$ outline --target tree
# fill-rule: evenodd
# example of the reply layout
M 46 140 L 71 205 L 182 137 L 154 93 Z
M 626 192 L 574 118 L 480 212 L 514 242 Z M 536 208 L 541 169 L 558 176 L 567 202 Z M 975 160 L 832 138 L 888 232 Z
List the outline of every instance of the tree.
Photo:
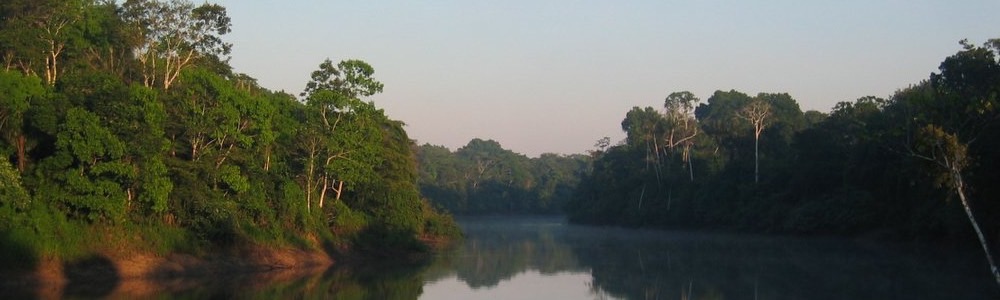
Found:
M 39 39 L 44 42 L 46 47 L 45 66 L 44 71 L 46 82 L 50 85 L 54 85 L 60 73 L 59 63 L 69 41 L 75 33 L 70 33 L 75 30 L 74 25 L 83 17 L 83 4 L 76 1 L 48 1 L 38 10 L 40 13 L 34 16 L 33 22 L 36 26 L 39 33 Z
M 694 182 L 693 166 L 691 160 L 691 150 L 694 143 L 694 138 L 698 135 L 699 131 L 694 115 L 694 109 L 700 100 L 691 93 L 687 91 L 671 93 L 665 100 L 664 106 L 665 110 L 666 130 L 666 136 L 665 140 L 667 148 L 672 152 L 675 147 L 679 145 L 683 146 L 682 161 L 687 162 L 690 180 Z
M 0 134 L 7 143 L 14 146 L 17 159 L 16 167 L 22 174 L 26 170 L 28 158 L 27 147 L 27 137 L 25 133 L 25 116 L 31 106 L 31 103 L 43 95 L 46 91 L 42 84 L 36 77 L 24 76 L 12 71 L 0 71 Z
M 746 124 L 739 119 L 738 111 L 748 103 L 752 101 L 752 97 L 732 89 L 731 91 L 717 91 L 703 103 L 696 108 L 695 113 L 700 128 L 718 144 L 721 156 L 731 161 L 742 154 L 739 150 L 745 136 L 738 133 L 743 131 Z
M 22 183 L 20 174 L 6 159 L 0 159 L 0 230 L 6 230 L 10 229 L 11 223 L 29 207 L 31 203 L 31 199 L 28 193 L 25 189 Z
M 476 138 L 471 140 L 464 146 L 458 149 L 455 154 L 459 157 L 469 162 L 471 167 L 465 172 L 464 177 L 470 185 L 469 186 L 472 191 L 479 189 L 481 183 L 486 180 L 495 178 L 500 175 L 501 161 L 503 154 L 506 150 L 497 142 L 493 140 L 484 140 Z
M 306 153 L 306 165 L 305 184 L 307 208 L 312 206 L 312 194 L 319 188 L 317 203 L 322 209 L 327 191 L 334 190 L 338 201 L 343 194 L 345 181 L 360 181 L 369 176 L 364 166 L 372 164 L 380 136 L 375 122 L 381 111 L 376 109 L 372 103 L 367 103 L 357 98 L 371 96 L 382 91 L 382 84 L 371 77 L 375 70 L 365 62 L 358 60 L 341 61 L 335 69 L 328 58 L 311 74 L 312 78 L 301 95 L 305 96 L 312 121 L 308 131 L 301 143 Z
M 71 1 L 44 0 L 40 1 L 13 1 L 1 5 L 5 21 L 3 32 L 8 42 L 7 63 L 8 68 L 15 59 L 25 75 L 32 75 L 36 74 L 34 67 L 37 60 L 41 60 L 43 66 L 42 71 L 45 81 L 49 85 L 54 85 L 62 71 L 60 64 L 69 44 L 81 38 L 79 24 L 89 4 L 83 1 L 69 0 Z M 39 58 L 38 53 L 42 54 Z
M 760 135 L 768 124 L 769 118 L 771 114 L 771 108 L 770 104 L 759 98 L 753 100 L 737 112 L 737 116 L 751 123 L 754 132 L 755 152 L 755 183 L 759 183 L 759 143 Z
M 101 220 L 116 223 L 124 220 L 128 202 L 127 195 L 123 183 L 135 177 L 135 169 L 123 160 L 126 150 L 126 144 L 115 136 L 110 130 L 100 124 L 100 118 L 93 113 L 80 108 L 71 108 L 67 113 L 65 123 L 61 125 L 56 144 L 58 150 L 56 154 L 45 161 L 45 168 L 54 175 L 44 196 L 62 201 L 70 208 L 72 213 L 93 221 Z
M 996 53 L 1000 48 L 994 48 L 1000 43 L 995 40 L 989 41 L 982 47 L 976 47 L 962 40 L 963 50 L 945 59 L 939 67 L 940 73 L 932 73 L 929 81 L 923 88 L 899 98 L 895 104 L 904 108 L 915 108 L 920 110 L 915 114 L 908 114 L 912 134 L 907 136 L 906 153 L 936 166 L 936 182 L 939 186 L 951 189 L 958 195 L 967 217 L 984 251 L 992 273 L 998 285 L 1000 285 L 1000 273 L 994 260 L 988 242 L 975 217 L 968 194 L 968 182 L 964 177 L 966 170 L 977 157 L 988 158 L 995 155 L 995 149 L 976 149 L 982 135 L 995 129 L 995 124 L 1000 118 L 1000 83 L 1000 63 L 996 58 Z
M 910 155 L 936 165 L 940 171 L 937 176 L 937 184 L 954 190 L 958 196 L 968 219 L 976 234 L 990 266 L 990 270 L 997 284 L 1000 285 L 1000 272 L 992 256 L 987 242 L 969 204 L 966 194 L 967 185 L 963 177 L 963 173 L 970 163 L 968 155 L 968 146 L 960 141 L 958 137 L 934 125 L 927 125 L 919 129 L 915 146 L 910 149 Z
M 205 3 L 197 8 L 188 0 L 128 0 L 122 5 L 123 18 L 128 25 L 134 40 L 134 52 L 141 65 L 141 72 L 144 84 L 148 87 L 158 86 L 168 90 L 181 73 L 199 57 L 217 57 L 229 54 L 232 45 L 222 41 L 221 36 L 230 32 L 231 20 L 226 14 L 225 8 L 219 5 Z
M 72 46 L 69 53 L 75 60 L 71 66 L 85 67 L 91 70 L 98 70 L 115 75 L 119 78 L 126 78 L 126 71 L 131 70 L 133 59 L 131 41 L 127 32 L 128 28 L 121 17 L 119 5 L 113 1 L 90 1 L 93 3 L 86 6 L 83 12 L 83 16 L 78 25 L 81 32 L 81 43 Z
M 643 149 L 646 154 L 646 165 L 653 164 L 658 174 L 660 158 L 660 140 L 663 135 L 664 120 L 663 116 L 651 107 L 639 108 L 641 107 L 633 107 L 626 115 L 625 119 L 621 122 L 621 128 L 626 134 L 626 139 L 629 146 L 638 149 Z
M 314 93 L 323 90 L 327 90 L 336 92 L 348 98 L 354 98 L 367 97 L 382 92 L 383 84 L 377 81 L 372 77 L 374 74 L 374 68 L 364 61 L 353 59 L 341 61 L 334 67 L 330 59 L 327 59 L 321 63 L 318 70 L 311 73 L 311 81 L 307 84 L 306 89 L 299 95 L 304 96 L 310 96 Z
M 133 169 L 134 176 L 122 178 L 118 181 L 125 189 L 127 209 L 131 212 L 142 212 L 134 216 L 148 217 L 148 213 L 161 213 L 165 211 L 172 186 L 164 160 L 170 148 L 164 127 L 167 120 L 167 114 L 161 96 L 154 90 L 137 84 L 127 85 L 112 73 L 95 70 L 82 70 L 69 74 L 61 81 L 59 91 L 61 96 L 66 97 L 69 102 L 86 109 L 97 117 L 100 126 L 107 129 L 118 140 L 130 142 L 120 160 Z

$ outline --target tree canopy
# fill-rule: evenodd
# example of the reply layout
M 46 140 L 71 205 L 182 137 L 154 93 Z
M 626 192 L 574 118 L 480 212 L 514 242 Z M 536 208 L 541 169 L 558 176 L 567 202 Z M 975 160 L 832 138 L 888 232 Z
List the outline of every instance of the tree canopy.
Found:
M 419 181 L 421 191 L 431 202 L 445 210 L 457 214 L 560 214 L 562 207 L 568 201 L 572 190 L 588 165 L 589 157 L 582 155 L 562 155 L 547 153 L 533 159 L 504 148 L 497 141 L 474 138 L 466 145 L 453 152 L 446 147 L 424 144 L 417 149 L 420 174 Z
M 352 244 L 379 253 L 424 249 L 422 239 L 456 234 L 457 229 L 449 216 L 437 213 L 418 193 L 415 146 L 402 125 L 365 98 L 383 90 L 372 66 L 361 60 L 347 59 L 334 66 L 329 59 L 319 64 L 301 99 L 260 87 L 250 75 L 234 73 L 226 61 L 231 45 L 223 38 L 232 28 L 225 7 L 214 4 L 196 5 L 188 0 L 71 1 L 15 1 L 0 2 L 0 53 L 4 62 L 0 75 L 0 182 L 0 235 L 26 241 L 35 253 L 61 254 L 107 246 L 80 240 L 55 238 L 103 230 L 126 232 L 139 228 L 155 233 L 149 236 L 119 235 L 122 247 L 155 247 L 166 240 L 179 241 L 165 250 L 260 243 L 319 248 L 332 243 Z
M 662 112 L 650 107 L 629 110 L 621 124 L 627 139 L 618 145 L 596 151 L 592 170 L 582 178 L 565 209 L 573 222 L 676 228 L 720 228 L 772 232 L 858 234 L 875 232 L 906 238 L 951 238 L 969 242 L 977 237 L 1000 284 L 1000 275 L 991 257 L 998 244 L 1000 203 L 992 200 L 1000 196 L 997 186 L 1000 132 L 1000 64 L 997 59 L 998 41 L 992 40 L 979 47 L 962 40 L 962 50 L 946 58 L 928 79 L 897 92 L 889 100 L 871 96 L 837 104 L 830 113 L 802 112 L 794 99 L 787 94 L 762 93 L 753 97 L 737 91 L 717 91 L 694 110 L 693 128 L 691 136 L 691 153 L 679 158 L 661 150 L 675 145 L 678 111 L 686 111 L 683 99 L 694 99 L 685 92 L 671 93 Z M 682 181 L 671 166 L 680 166 L 700 175 Z M 960 201 L 941 201 L 956 198 Z

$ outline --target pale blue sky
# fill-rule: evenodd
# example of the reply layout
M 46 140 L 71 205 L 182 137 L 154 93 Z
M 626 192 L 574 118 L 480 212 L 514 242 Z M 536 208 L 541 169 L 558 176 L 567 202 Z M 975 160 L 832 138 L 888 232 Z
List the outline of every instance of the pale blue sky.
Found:
M 298 94 L 322 60 L 363 59 L 375 67 L 377 78 L 385 84 L 385 92 L 371 98 L 393 118 L 406 122 L 411 138 L 456 149 L 475 137 L 496 140 L 509 149 L 533 156 L 546 152 L 569 154 L 588 151 L 599 137 L 623 138 L 619 123 L 632 105 L 662 107 L 662 101 L 670 92 L 688 90 L 705 100 L 716 90 L 734 89 L 750 94 L 761 92 L 789 92 L 805 110 L 829 111 L 835 103 L 869 95 L 888 97 L 896 90 L 926 79 L 944 58 L 961 49 L 957 42 L 964 37 L 977 44 L 1000 36 L 1000 1 L 526 1 L 305 1 L 221 0 L 233 21 L 233 32 L 225 37 L 234 44 L 231 63 L 236 70 L 257 78 L 263 87 Z

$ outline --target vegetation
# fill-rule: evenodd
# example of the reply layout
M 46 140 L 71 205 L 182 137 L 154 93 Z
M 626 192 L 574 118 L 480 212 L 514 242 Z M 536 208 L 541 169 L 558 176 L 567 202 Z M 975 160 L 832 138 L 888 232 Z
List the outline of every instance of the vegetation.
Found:
M 496 141 L 476 138 L 454 152 L 445 147 L 426 144 L 418 148 L 420 190 L 436 205 L 455 214 L 557 214 L 570 199 L 573 189 L 589 164 L 590 158 L 583 155 L 566 156 L 548 153 L 536 158 L 530 158 L 504 148 Z
M 0 210 L 0 266 L 31 267 L 40 256 L 81 257 L 95 251 L 197 252 L 220 247 L 261 244 L 315 248 L 351 244 L 364 251 L 381 254 L 423 250 L 426 241 L 459 234 L 453 220 L 434 207 L 462 214 L 558 213 L 562 207 L 574 222 L 631 226 L 734 229 L 751 231 L 977 238 L 991 265 L 1000 235 L 998 172 L 1000 168 L 1000 38 L 979 46 L 962 41 L 963 50 L 945 59 L 929 79 L 901 90 L 887 100 L 871 96 L 837 104 L 830 113 L 803 112 L 789 94 L 717 91 L 703 103 L 689 91 L 668 94 L 663 109 L 633 107 L 620 124 L 627 138 L 617 145 L 603 137 L 589 156 L 544 154 L 533 159 L 503 148 L 496 141 L 475 139 L 454 152 L 438 145 L 416 146 L 399 122 L 365 99 L 383 91 L 372 66 L 361 60 L 322 61 L 299 97 L 261 88 L 250 75 L 235 72 L 227 62 L 231 46 L 223 38 L 232 28 L 224 7 L 214 4 L 196 5 L 186 0 L 7 0 L 0 5 Z M 1000 284 L 1000 270 L 991 268 Z
M 659 227 L 718 228 L 773 232 L 856 234 L 876 232 L 906 237 L 977 236 L 991 266 L 995 265 L 990 255 L 1000 237 L 1000 213 L 998 180 L 1000 136 L 1000 64 L 997 59 L 1000 40 L 993 40 L 980 47 L 962 41 L 963 49 L 945 60 L 929 79 L 901 90 L 889 99 L 866 97 L 837 104 L 829 114 L 801 111 L 796 101 L 787 94 L 761 93 L 753 97 L 736 91 L 718 91 L 692 111 L 686 108 L 698 98 L 668 96 L 663 113 L 651 107 L 631 109 L 621 123 L 627 137 L 621 144 L 596 151 L 593 171 L 582 179 L 566 209 L 573 222 Z M 1000 275 L 995 266 L 991 269 L 1000 284 Z
M 261 88 L 251 76 L 233 72 L 226 57 L 231 47 L 222 37 L 231 30 L 225 8 L 214 4 L 195 5 L 189 1 L 130 0 L 122 2 L 85 0 L 17 0 L 0 2 L 0 155 L 0 245 L 8 262 L 29 262 L 41 255 L 71 256 L 101 250 L 201 251 L 215 247 L 262 243 L 315 248 L 348 242 L 384 252 L 421 250 L 420 238 L 457 233 L 453 220 L 435 211 L 419 194 L 413 142 L 408 137 L 401 122 L 391 119 L 373 103 L 362 99 L 382 91 L 371 66 L 362 61 L 322 62 L 299 99 L 291 95 Z

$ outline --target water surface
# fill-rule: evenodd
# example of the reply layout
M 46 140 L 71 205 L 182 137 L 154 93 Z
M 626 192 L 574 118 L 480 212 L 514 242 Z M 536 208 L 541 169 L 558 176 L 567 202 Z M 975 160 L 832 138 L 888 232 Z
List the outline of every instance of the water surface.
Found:
M 463 248 L 441 259 L 448 262 L 448 273 L 428 278 L 422 294 L 428 299 L 813 299 L 998 299 L 1000 292 L 991 279 L 983 259 L 975 249 L 950 249 L 834 238 L 806 238 L 668 231 L 636 230 L 568 225 L 558 219 L 521 219 L 514 223 L 504 218 L 460 220 L 468 237 Z
M 163 298 L 354 299 L 1000 299 L 1000 290 L 993 282 L 977 248 L 962 249 L 830 238 L 806 238 L 669 231 L 635 230 L 568 225 L 560 218 L 481 218 L 459 220 L 467 238 L 454 249 L 422 261 L 402 263 L 386 260 L 350 266 L 339 266 L 326 271 L 302 274 L 245 274 L 222 278 L 189 279 L 158 283 L 121 282 L 103 289 L 67 289 L 61 297 Z

